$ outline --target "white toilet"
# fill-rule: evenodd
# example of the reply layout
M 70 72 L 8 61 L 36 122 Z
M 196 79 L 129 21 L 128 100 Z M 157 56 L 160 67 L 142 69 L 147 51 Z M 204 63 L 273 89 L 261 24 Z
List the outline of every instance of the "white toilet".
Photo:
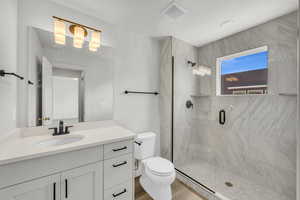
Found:
M 142 175 L 140 179 L 140 182 L 145 191 L 155 200 L 171 200 L 172 198 L 171 185 L 174 181 L 176 176 L 174 165 L 168 160 L 164 159 L 160 157 L 154 157 L 156 135 L 150 132 L 148 133 L 143 133 L 138 135 L 136 139 L 135 148 L 135 158 L 141 161 L 142 167 Z

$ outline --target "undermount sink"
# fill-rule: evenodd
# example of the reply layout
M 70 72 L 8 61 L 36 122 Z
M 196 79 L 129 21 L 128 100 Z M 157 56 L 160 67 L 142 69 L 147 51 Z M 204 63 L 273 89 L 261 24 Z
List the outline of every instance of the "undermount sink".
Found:
M 85 136 L 78 135 L 75 135 L 71 136 L 54 136 L 53 138 L 44 140 L 37 143 L 38 146 L 45 146 L 43 147 L 52 146 L 58 146 L 72 143 L 77 142 L 83 139 L 84 137 Z

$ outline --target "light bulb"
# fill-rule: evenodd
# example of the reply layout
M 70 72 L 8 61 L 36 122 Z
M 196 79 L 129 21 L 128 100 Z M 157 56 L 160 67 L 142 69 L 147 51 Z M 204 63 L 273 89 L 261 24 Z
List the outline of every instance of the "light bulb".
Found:
M 90 41 L 89 46 L 89 50 L 93 52 L 96 52 L 98 49 L 99 48 L 95 47 Z
M 90 45 L 94 47 L 95 48 L 99 48 L 101 44 L 101 33 L 98 31 L 93 31 L 91 37 L 90 41 Z
M 82 48 L 84 41 L 85 35 L 85 31 L 82 27 L 78 26 L 76 26 L 74 27 L 74 31 L 73 46 L 76 48 Z
M 54 33 L 55 43 L 62 45 L 65 45 L 66 41 L 66 26 L 64 22 L 60 20 L 56 19 L 54 21 Z

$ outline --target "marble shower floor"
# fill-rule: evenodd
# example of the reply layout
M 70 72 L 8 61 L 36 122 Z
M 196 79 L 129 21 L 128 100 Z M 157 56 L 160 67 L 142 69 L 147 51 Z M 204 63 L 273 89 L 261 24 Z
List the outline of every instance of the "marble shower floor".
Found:
M 226 197 L 232 200 L 292 200 L 289 198 L 281 195 L 276 192 L 248 180 L 244 178 L 223 170 L 217 168 L 213 166 L 206 162 L 196 162 L 194 163 L 188 164 L 180 166 L 177 166 L 177 170 L 178 169 L 216 192 L 221 194 Z M 226 186 L 225 182 L 229 182 L 234 185 L 231 187 Z

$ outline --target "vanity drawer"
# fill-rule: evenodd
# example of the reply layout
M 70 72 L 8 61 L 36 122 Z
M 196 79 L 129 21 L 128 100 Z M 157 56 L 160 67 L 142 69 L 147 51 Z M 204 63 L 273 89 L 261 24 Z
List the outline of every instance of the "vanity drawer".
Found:
M 104 159 L 107 159 L 119 156 L 126 154 L 131 153 L 133 148 L 133 144 L 132 140 L 128 140 L 130 141 L 126 141 L 118 142 L 110 144 L 104 145 Z
M 112 187 L 128 180 L 132 178 L 133 174 L 133 161 L 132 154 L 128 154 L 123 156 L 104 161 L 104 188 L 106 189 Z
M 110 189 L 106 190 L 105 189 L 104 196 L 104 200 L 132 200 L 133 198 L 133 183 L 131 180 L 116 186 Z

